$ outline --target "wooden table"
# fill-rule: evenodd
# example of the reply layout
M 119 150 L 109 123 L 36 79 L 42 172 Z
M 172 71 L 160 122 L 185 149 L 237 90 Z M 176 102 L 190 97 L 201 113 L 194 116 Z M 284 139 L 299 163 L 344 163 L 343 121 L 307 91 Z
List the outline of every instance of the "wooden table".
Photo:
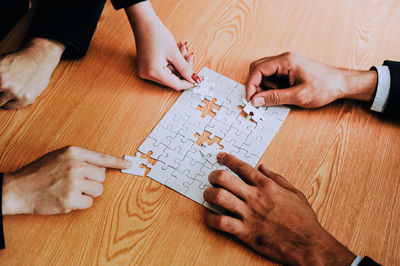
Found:
M 323 108 L 311 110 L 293 109 L 260 161 L 270 168 L 286 177 L 307 196 L 324 227 L 356 254 L 367 255 L 386 265 L 400 264 L 400 200 L 400 124 L 383 120 L 369 111 L 367 105 L 349 101 L 340 101 Z M 89 210 L 54 216 L 33 216 L 25 215 L 5 217 L 4 224 L 7 249 L 0 252 L 0 264 L 9 265 L 44 264 L 86 265 L 93 264 L 183 264 L 244 265 L 265 264 L 266 260 L 231 237 L 209 229 L 203 223 L 205 208 L 151 180 L 123 174 L 111 169 L 107 174 L 104 193 Z M 160 17 L 178 40 L 188 40 L 196 55 L 195 68 L 208 67 L 239 82 L 245 82 L 249 63 L 258 58 L 290 50 L 336 66 L 360 69 L 366 69 L 387 59 L 400 60 L 400 5 L 398 0 L 367 1 L 257 0 L 251 1 L 195 0 L 152 0 L 154 7 Z M 14 170 L 50 151 L 68 145 L 76 145 L 117 155 L 133 154 L 181 93 L 139 79 L 136 73 L 134 39 L 123 11 L 114 11 L 108 3 L 102 16 L 87 56 L 80 61 L 63 61 L 56 70 L 49 86 L 33 105 L 18 111 L 0 111 L 0 171 Z

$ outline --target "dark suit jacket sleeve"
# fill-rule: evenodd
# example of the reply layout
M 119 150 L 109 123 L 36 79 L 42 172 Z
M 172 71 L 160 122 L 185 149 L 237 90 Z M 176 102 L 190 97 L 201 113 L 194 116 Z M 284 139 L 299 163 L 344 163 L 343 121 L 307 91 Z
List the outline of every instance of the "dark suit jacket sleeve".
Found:
M 5 247 L 4 235 L 3 228 L 3 223 L 2 206 L 2 195 L 3 177 L 3 173 L 0 173 L 0 220 L 0 249 L 4 249 Z
M 358 265 L 359 266 L 379 266 L 381 265 L 377 263 L 367 256 L 365 256 L 360 262 Z
M 383 114 L 386 116 L 400 118 L 400 62 L 389 61 L 385 61 L 384 64 L 385 65 L 389 67 L 390 74 L 390 78 L 391 80 L 389 96 L 387 104 Z
M 145 1 L 146 0 L 111 0 L 111 2 L 115 9 L 119 9 L 127 7 L 137 3 Z
M 35 37 L 40 37 L 54 40 L 63 44 L 66 46 L 63 56 L 65 58 L 82 58 L 86 53 L 95 30 L 106 0 L 72 0 L 66 1 L 44 0 L 40 0 L 37 7 L 32 23 L 27 35 L 27 39 Z

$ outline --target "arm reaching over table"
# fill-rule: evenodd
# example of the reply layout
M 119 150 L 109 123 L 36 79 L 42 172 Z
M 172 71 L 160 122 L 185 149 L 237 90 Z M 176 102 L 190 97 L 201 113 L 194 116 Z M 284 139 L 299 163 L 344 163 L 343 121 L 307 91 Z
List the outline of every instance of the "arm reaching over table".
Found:
M 286 104 L 295 105 L 307 108 L 317 108 L 328 104 L 338 99 L 344 98 L 357 100 L 372 103 L 371 110 L 384 113 L 384 115 L 400 117 L 400 62 L 385 61 L 383 66 L 378 66 L 372 67 L 370 71 L 342 69 L 323 64 L 305 57 L 288 52 L 277 56 L 267 57 L 256 61 L 251 64 L 249 75 L 246 85 L 246 95 L 248 101 L 252 101 L 253 105 L 258 106 L 268 106 Z
M 204 193 L 204 199 L 210 203 L 226 209 L 229 213 L 224 215 L 211 213 L 206 216 L 206 224 L 211 227 L 234 235 L 253 249 L 271 259 L 280 263 L 290 265 L 349 265 L 357 258 L 354 254 L 341 244 L 320 225 L 316 216 L 305 196 L 281 176 L 270 171 L 262 165 L 255 169 L 246 163 L 226 153 L 218 153 L 218 162 L 226 166 L 236 173 L 240 178 L 226 171 L 216 170 L 209 175 L 209 182 L 216 187 L 207 189 Z
M 150 1 L 143 1 L 124 8 L 134 33 L 137 51 L 137 57 L 138 73 L 141 78 L 153 81 L 170 87 L 177 90 L 189 89 L 195 85 L 193 84 L 202 82 L 194 71 L 193 73 L 192 65 L 177 47 L 174 37 L 157 16 L 152 7 Z M 187 51 L 187 44 L 185 43 L 185 48 Z M 120 2 L 115 0 L 115 3 Z

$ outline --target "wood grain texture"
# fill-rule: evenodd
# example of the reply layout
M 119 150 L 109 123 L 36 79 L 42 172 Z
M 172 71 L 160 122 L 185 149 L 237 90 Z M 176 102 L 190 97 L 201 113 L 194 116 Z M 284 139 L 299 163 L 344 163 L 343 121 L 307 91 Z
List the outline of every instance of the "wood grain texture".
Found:
M 368 106 L 353 101 L 339 101 L 323 108 L 311 110 L 294 108 L 260 161 L 285 177 L 307 195 L 323 226 L 356 254 L 367 255 L 386 265 L 400 265 L 400 153 L 400 124 L 383 120 L 368 110 Z M 91 209 L 66 215 L 46 216 L 21 216 L 5 217 L 4 224 L 7 249 L 0 252 L 0 264 L 9 265 L 58 264 L 67 265 L 142 264 L 249 265 L 268 264 L 263 257 L 253 252 L 231 237 L 206 228 L 203 222 L 205 209 L 175 192 L 149 179 L 125 175 L 111 169 L 107 174 L 104 195 L 96 200 Z M 297 0 L 234 0 L 230 1 L 218 0 L 152 0 L 155 10 L 178 40 L 187 40 L 195 53 L 197 70 L 205 66 L 240 82 L 245 82 L 249 63 L 256 59 L 290 50 L 336 66 L 365 69 L 386 59 L 400 60 L 400 5 L 398 0 Z M 13 171 L 49 151 L 67 145 L 77 145 L 118 155 L 133 154 L 180 94 L 158 85 L 138 79 L 136 74 L 134 41 L 129 24 L 122 11 L 114 11 L 108 2 L 87 55 L 80 61 L 64 61 L 57 67 L 49 86 L 33 105 L 18 111 L 0 111 L 0 171 Z

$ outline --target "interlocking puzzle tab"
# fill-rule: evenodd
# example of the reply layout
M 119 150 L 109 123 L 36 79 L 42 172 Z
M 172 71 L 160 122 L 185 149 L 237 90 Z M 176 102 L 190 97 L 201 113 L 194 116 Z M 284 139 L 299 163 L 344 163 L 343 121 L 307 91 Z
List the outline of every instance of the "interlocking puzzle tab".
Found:
M 258 162 L 290 111 L 288 107 L 281 106 L 273 107 L 255 107 L 245 100 L 245 90 L 244 86 L 204 67 L 198 74 L 205 77 L 204 81 L 192 89 L 184 92 L 138 149 L 142 153 L 156 161 L 152 166 L 138 153 L 136 157 L 125 157 L 134 162 L 134 167 L 123 172 L 144 176 L 143 165 L 151 169 L 147 176 L 205 206 L 218 212 L 214 207 L 204 202 L 203 191 L 211 185 L 208 180 L 208 174 L 217 169 L 228 170 L 216 162 L 216 154 L 221 151 L 232 154 L 253 166 Z

